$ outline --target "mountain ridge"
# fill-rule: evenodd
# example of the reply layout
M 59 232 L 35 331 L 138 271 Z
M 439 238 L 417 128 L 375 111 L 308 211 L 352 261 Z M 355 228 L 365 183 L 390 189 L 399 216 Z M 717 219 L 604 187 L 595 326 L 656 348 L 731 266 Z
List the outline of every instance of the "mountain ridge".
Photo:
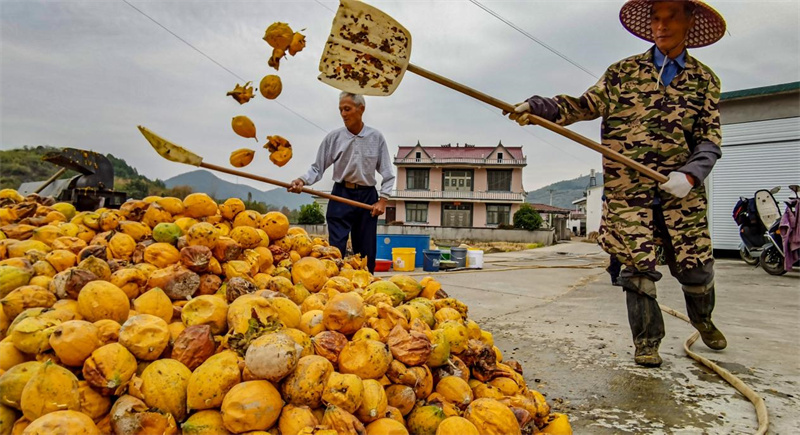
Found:
M 575 208 L 572 202 L 585 196 L 585 191 L 589 187 L 591 175 L 583 175 L 573 179 L 559 181 L 530 192 L 526 195 L 526 201 L 531 203 L 550 204 L 551 196 L 550 192 L 552 189 L 552 205 L 570 210 Z M 603 181 L 603 177 L 600 173 L 596 175 L 596 185 L 602 185 Z

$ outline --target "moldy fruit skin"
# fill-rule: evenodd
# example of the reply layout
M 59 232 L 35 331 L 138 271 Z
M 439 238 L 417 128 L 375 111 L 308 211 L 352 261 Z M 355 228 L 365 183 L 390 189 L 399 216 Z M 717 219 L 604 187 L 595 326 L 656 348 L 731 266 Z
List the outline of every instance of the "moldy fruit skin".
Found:
M 248 210 L 244 200 L 232 197 L 220 204 L 206 193 L 193 193 L 183 198 L 153 196 L 125 203 L 118 209 L 75 213 L 69 219 L 41 198 L 0 199 L 0 300 L 0 412 L 0 432 L 67 433 L 92 433 L 190 435 L 259 431 L 309 435 L 376 434 L 570 433 L 567 417 L 552 413 L 542 394 L 527 387 L 519 363 L 504 359 L 491 334 L 469 318 L 467 305 L 447 295 L 431 276 L 419 281 L 399 274 L 385 280 L 369 273 L 361 256 L 345 257 L 325 240 L 291 225 L 283 213 Z M 270 135 L 267 148 L 275 157 L 292 150 L 287 140 Z M 300 36 L 287 33 L 292 51 Z
M 274 22 L 266 30 L 263 38 L 273 49 L 287 50 L 292 42 L 294 34 L 291 28 L 287 23 L 279 22 Z
M 230 156 L 229 160 L 232 166 L 239 168 L 249 165 L 252 161 L 255 155 L 255 151 L 250 149 L 245 148 L 241 148 L 232 152 Z
M 280 77 L 276 75 L 267 75 L 262 78 L 259 86 L 259 90 L 263 97 L 267 99 L 275 99 L 281 94 L 282 88 L 282 83 Z
M 244 85 L 240 85 L 237 83 L 233 90 L 229 92 L 225 95 L 230 96 L 240 104 L 240 105 L 249 102 L 249 100 L 253 98 L 254 94 L 254 88 L 250 84 L 251 82 L 247 81 Z
M 256 129 L 255 124 L 246 116 L 240 115 L 232 118 L 231 125 L 234 132 L 238 135 L 245 138 L 252 138 L 257 140 L 256 133 Z

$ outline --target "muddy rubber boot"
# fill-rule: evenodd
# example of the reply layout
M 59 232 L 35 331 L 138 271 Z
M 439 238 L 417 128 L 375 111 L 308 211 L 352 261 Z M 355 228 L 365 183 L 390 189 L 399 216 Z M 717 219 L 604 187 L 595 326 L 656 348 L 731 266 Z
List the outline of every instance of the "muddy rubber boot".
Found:
M 708 348 L 715 350 L 721 350 L 727 348 L 727 342 L 722 332 L 718 330 L 711 320 L 711 314 L 714 308 L 715 302 L 715 294 L 713 286 L 707 293 L 701 294 L 684 291 L 684 295 L 688 314 L 692 325 L 700 334 L 703 341 Z
M 661 341 L 655 340 L 640 340 L 639 342 L 635 342 L 635 353 L 634 360 L 636 364 L 646 367 L 657 367 L 661 366 L 663 361 L 658 353 L 658 348 Z
M 647 367 L 658 367 L 662 364 L 662 360 L 658 353 L 658 348 L 661 340 L 665 334 L 663 318 L 657 301 L 653 298 L 633 290 L 625 290 L 629 322 L 636 350 L 634 360 L 636 364 Z

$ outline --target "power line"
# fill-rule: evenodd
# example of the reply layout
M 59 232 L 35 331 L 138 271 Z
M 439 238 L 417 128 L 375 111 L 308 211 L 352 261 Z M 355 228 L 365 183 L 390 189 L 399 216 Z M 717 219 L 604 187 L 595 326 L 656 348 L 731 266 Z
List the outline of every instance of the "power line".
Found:
M 319 0 L 315 0 L 316 2 L 317 3 L 329 11 L 335 13 L 336 11 L 330 8 L 324 4 Z
M 491 9 L 482 4 L 476 0 L 468 0 L 472 3 L 512 28 L 558 56 L 596 79 L 599 79 L 599 77 L 586 68 L 566 56 L 544 42 L 500 15 Z
M 529 129 L 523 128 L 523 132 L 531 136 L 549 146 L 572 157 L 585 163 L 589 163 L 586 159 L 572 153 L 568 150 L 562 147 L 558 147 L 534 133 Z M 491 109 L 483 104 L 473 101 L 473 103 L 490 112 L 505 119 L 506 118 L 496 111 Z M 479 3 L 472 0 L 469 0 L 501 20 L 505 21 L 504 19 Z M 511 23 L 507 23 L 530 38 L 532 38 L 538 42 L 535 38 L 515 26 Z M 318 0 L 315 0 L 318 4 L 332 12 L 335 12 L 329 8 Z M 575 65 L 591 75 L 592 73 L 577 64 Z M 567 60 L 572 63 L 569 59 L 565 58 Z
M 127 0 L 120 0 L 175 37 L 182 42 L 239 80 L 243 82 L 247 82 L 247 80 L 223 65 L 201 50 L 196 47 L 180 36 L 132 4 Z M 328 131 L 320 126 L 284 104 L 276 100 L 273 100 L 279 105 L 288 111 L 324 132 Z M 320 3 L 323 7 L 325 6 Z

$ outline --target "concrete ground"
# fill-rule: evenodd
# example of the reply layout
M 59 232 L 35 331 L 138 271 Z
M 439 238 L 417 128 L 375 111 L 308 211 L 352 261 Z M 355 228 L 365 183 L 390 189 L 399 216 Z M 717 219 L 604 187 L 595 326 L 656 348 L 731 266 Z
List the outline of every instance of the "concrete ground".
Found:
M 758 425 L 751 403 L 717 375 L 683 354 L 683 342 L 694 331 L 686 322 L 664 313 L 667 333 L 660 350 L 665 365 L 657 369 L 645 369 L 633 364 L 633 350 L 622 289 L 611 286 L 603 265 L 607 257 L 596 245 L 577 242 L 526 251 L 486 255 L 484 270 L 478 273 L 444 272 L 434 274 L 448 293 L 470 305 L 470 316 L 491 333 L 505 357 L 521 362 L 528 385 L 544 393 L 555 410 L 568 414 L 576 434 L 711 434 L 754 433 Z M 800 341 L 800 274 L 796 270 L 778 278 L 738 261 L 725 259 L 716 261 L 717 307 L 714 313 L 715 324 L 726 334 L 730 346 L 722 352 L 711 351 L 699 341 L 691 348 L 739 377 L 765 399 L 770 419 L 770 434 L 800 433 Z M 665 277 L 659 284 L 659 303 L 686 313 L 680 286 L 665 269 Z M 516 266 L 531 267 L 524 269 L 507 269 Z

